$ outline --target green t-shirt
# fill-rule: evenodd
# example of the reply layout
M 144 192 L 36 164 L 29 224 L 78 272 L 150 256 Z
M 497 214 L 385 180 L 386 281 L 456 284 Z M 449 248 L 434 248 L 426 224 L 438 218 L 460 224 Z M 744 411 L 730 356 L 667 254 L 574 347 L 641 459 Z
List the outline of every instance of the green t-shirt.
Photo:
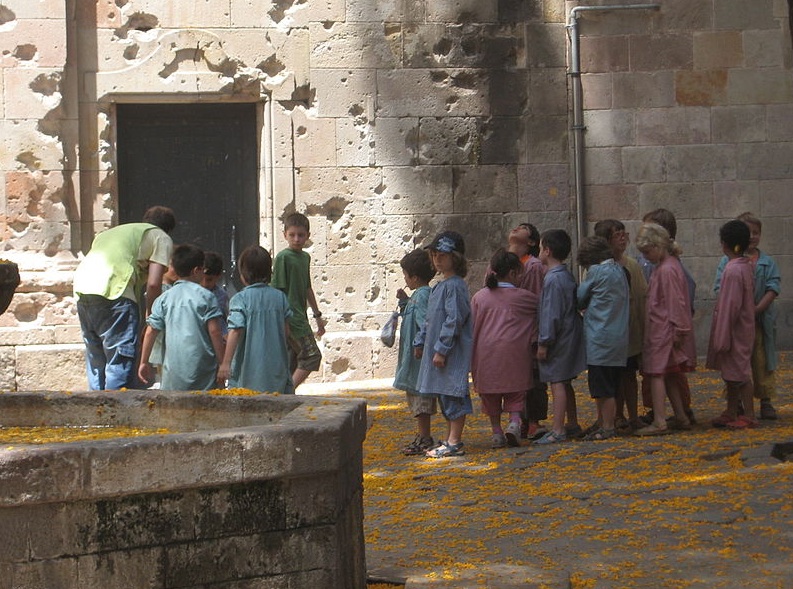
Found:
M 311 287 L 310 274 L 310 255 L 303 251 L 297 251 L 287 248 L 278 253 L 275 258 L 273 276 L 271 285 L 286 293 L 293 315 L 288 319 L 292 336 L 298 338 L 311 334 L 312 330 L 307 317 L 307 291 Z

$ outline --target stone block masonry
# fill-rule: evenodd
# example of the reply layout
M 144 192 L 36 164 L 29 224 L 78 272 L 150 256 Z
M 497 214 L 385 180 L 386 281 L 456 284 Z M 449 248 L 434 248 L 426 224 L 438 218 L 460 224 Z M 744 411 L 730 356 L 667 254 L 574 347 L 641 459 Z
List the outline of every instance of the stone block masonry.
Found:
M 170 434 L 35 446 L 20 444 L 0 450 L 0 490 L 0 569 L 4 572 L 0 587 L 27 587 L 31 589 L 60 589 L 197 588 L 211 585 L 279 588 L 300 587 L 364 589 L 366 576 L 362 521 L 362 447 L 366 426 L 364 401 L 264 395 L 236 397 L 167 392 L 152 394 L 131 391 L 124 393 L 76 395 L 19 393 L 0 395 L 0 426 L 120 426 L 168 429 Z
M 255 103 L 259 242 L 274 253 L 284 247 L 279 220 L 293 209 L 308 214 L 312 224 L 313 281 L 328 327 L 321 370 L 311 381 L 341 381 L 392 376 L 396 352 L 378 344 L 379 327 L 392 311 L 401 281 L 398 259 L 442 229 L 461 230 L 469 244 L 471 293 L 482 286 L 481 269 L 515 224 L 529 220 L 542 230 L 560 227 L 573 232 L 580 214 L 590 226 L 607 214 L 635 227 L 650 205 L 671 208 L 684 228 L 710 218 L 716 225 L 747 209 L 784 233 L 789 229 L 793 88 L 789 1 L 755 0 L 749 12 L 741 0 L 663 0 L 658 11 L 598 11 L 582 13 L 579 20 L 585 129 L 584 209 L 578 212 L 572 171 L 569 54 L 566 24 L 572 4 L 563 0 L 340 0 L 276 1 L 224 0 L 155 2 L 151 0 L 7 0 L 0 5 L 0 235 L 5 256 L 20 264 L 24 282 L 0 324 L 0 354 L 11 363 L 0 377 L 6 389 L 85 388 L 71 274 L 96 233 L 118 222 L 121 194 L 118 165 L 117 109 L 121 103 Z M 697 259 L 699 344 L 704 351 L 713 296 L 708 286 L 719 257 L 718 244 L 694 239 L 694 230 L 679 236 L 686 255 Z M 793 240 L 767 233 L 762 243 L 780 264 L 783 276 L 793 275 Z M 783 323 L 793 322 L 792 299 L 784 289 L 779 303 Z M 43 375 L 35 366 L 35 354 L 44 354 L 54 369 Z M 793 346 L 793 330 L 779 330 L 782 347 Z M 636 4 L 629 0 L 588 4 Z

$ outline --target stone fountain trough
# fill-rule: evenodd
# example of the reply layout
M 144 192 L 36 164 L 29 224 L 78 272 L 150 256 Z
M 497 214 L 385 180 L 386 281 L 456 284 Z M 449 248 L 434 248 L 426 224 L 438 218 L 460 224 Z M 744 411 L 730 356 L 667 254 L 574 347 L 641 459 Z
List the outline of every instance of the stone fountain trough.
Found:
M 78 393 L 0 393 L 0 426 L 51 426 L 86 425 L 168 429 L 169 434 L 40 445 L 0 445 L 0 589 L 138 589 L 142 588 L 293 589 L 362 589 L 366 586 L 362 498 L 362 445 L 366 430 L 366 410 L 364 401 L 298 396 L 234 396 L 156 391 Z

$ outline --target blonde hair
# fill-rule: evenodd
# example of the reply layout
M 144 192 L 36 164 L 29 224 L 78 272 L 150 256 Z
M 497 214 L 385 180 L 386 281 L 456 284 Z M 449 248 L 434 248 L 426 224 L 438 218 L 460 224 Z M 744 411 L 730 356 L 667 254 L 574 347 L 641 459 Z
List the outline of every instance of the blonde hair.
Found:
M 737 220 L 747 223 L 755 225 L 762 231 L 762 221 L 756 216 L 751 212 L 747 211 L 738 216 Z
M 640 250 L 650 246 L 656 246 L 666 251 L 671 255 L 678 256 L 682 253 L 682 249 L 670 236 L 669 232 L 662 226 L 656 223 L 644 223 L 640 228 L 635 240 L 636 247 Z

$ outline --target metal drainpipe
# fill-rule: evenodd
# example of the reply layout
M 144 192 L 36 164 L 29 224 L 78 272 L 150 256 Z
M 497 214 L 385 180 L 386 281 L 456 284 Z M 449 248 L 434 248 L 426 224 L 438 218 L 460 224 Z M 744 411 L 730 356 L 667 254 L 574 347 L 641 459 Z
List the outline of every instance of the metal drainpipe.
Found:
M 573 120 L 572 126 L 574 151 L 574 174 L 576 198 L 576 224 L 577 242 L 579 246 L 585 235 L 585 205 L 584 174 L 584 123 L 583 96 L 581 80 L 579 36 L 578 27 L 578 18 L 580 13 L 587 11 L 653 10 L 660 10 L 660 4 L 628 4 L 630 5 L 578 6 L 572 8 L 569 15 L 567 28 L 570 41 L 570 64 L 569 75 L 572 81 Z

